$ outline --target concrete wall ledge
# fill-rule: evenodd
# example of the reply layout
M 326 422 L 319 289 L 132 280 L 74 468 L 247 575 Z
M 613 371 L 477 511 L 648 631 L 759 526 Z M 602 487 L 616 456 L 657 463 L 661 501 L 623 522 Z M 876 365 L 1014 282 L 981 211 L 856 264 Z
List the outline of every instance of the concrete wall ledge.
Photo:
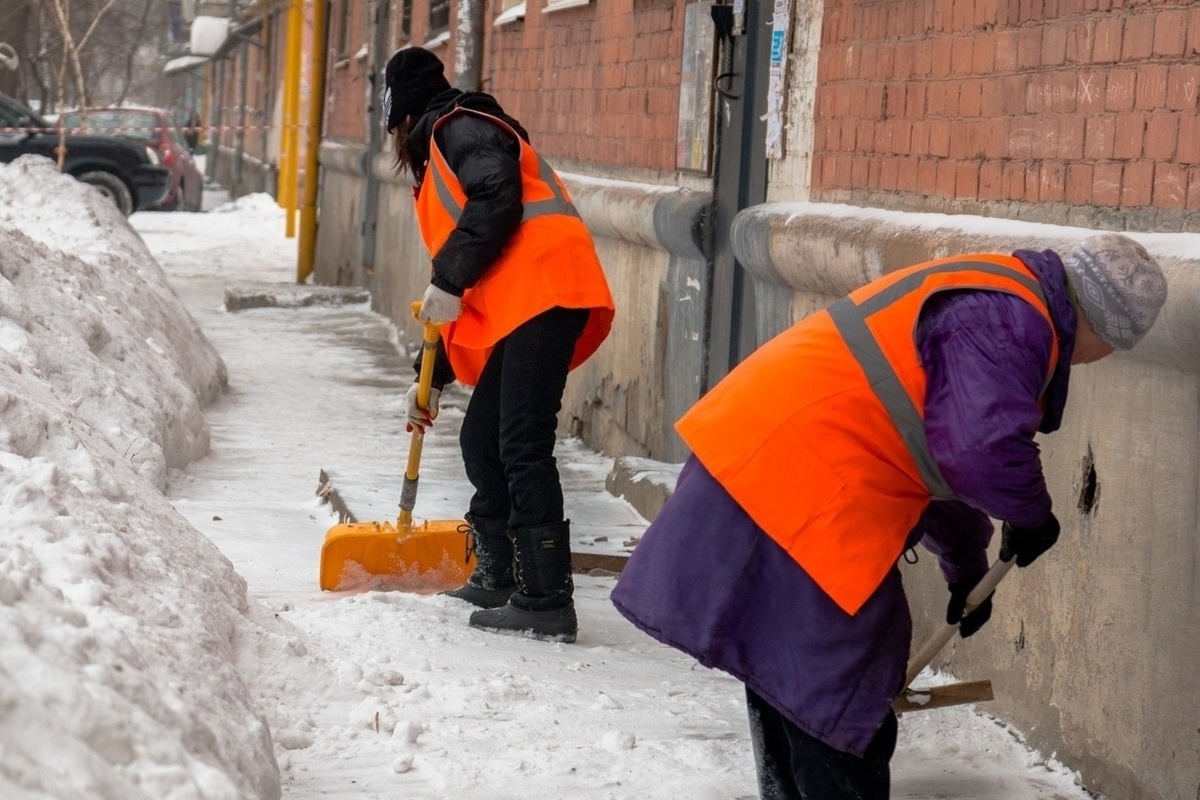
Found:
M 320 166 L 332 170 L 362 177 L 366 176 L 366 148 L 360 145 L 350 145 L 326 140 L 322 140 L 318 152 L 318 159 Z
M 593 234 L 651 247 L 688 258 L 703 258 L 703 227 L 711 201 L 711 194 L 679 187 L 614 180 L 563 172 L 562 177 L 582 217 Z
M 653 520 L 673 491 L 683 464 L 670 463 L 639 457 L 621 456 L 614 459 L 613 465 L 606 478 L 606 488 L 610 494 L 625 499 L 646 519 Z
M 703 258 L 704 226 L 711 203 L 711 194 L 681 187 L 614 180 L 573 173 L 560 173 L 582 217 L 593 234 L 649 247 L 688 258 Z M 390 152 L 379 152 L 369 158 L 365 148 L 326 141 L 321 144 L 320 163 L 324 167 L 365 177 L 368 162 L 377 178 L 392 184 L 406 184 L 412 181 L 408 174 L 398 175 L 394 169 L 395 159 Z
M 319 150 L 319 162 L 322 167 L 355 176 L 366 177 L 368 165 L 377 179 L 387 183 L 402 185 L 411 185 L 411 179 L 407 173 L 397 175 L 395 168 L 395 156 L 389 151 L 381 151 L 372 155 L 365 146 L 357 144 L 347 144 L 326 140 L 321 143 Z
M 731 233 L 736 257 L 760 281 L 792 288 L 794 292 L 838 297 L 885 273 L 926 260 L 973 252 L 1010 252 L 1017 249 L 1053 249 L 1064 254 L 1074 242 L 1096 230 L 966 215 L 918 214 L 824 203 L 771 203 L 748 208 L 736 216 Z M 1152 331 L 1129 356 L 1191 371 L 1200 371 L 1200 254 L 1200 234 L 1124 232 L 1141 242 L 1161 262 L 1169 281 L 1169 299 Z
M 653 248 L 689 258 L 703 258 L 703 227 L 711 201 L 711 194 L 680 187 L 613 180 L 572 173 L 560 173 L 573 200 L 592 233 Z M 369 158 L 365 147 L 325 141 L 320 145 L 319 160 L 322 167 L 364 177 L 369 163 L 377 178 L 391 184 L 405 184 L 412 181 L 408 174 L 398 175 L 394 169 L 395 158 L 390 152 L 379 152 Z

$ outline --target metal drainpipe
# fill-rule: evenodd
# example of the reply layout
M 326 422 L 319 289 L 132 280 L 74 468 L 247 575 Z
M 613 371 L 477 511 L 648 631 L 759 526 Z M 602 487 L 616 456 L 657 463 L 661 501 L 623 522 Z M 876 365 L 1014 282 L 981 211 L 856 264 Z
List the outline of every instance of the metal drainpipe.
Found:
M 383 145 L 383 136 L 380 101 L 384 72 L 390 53 L 387 42 L 390 4 L 377 0 L 374 4 L 374 39 L 372 51 L 372 70 L 369 76 L 367 106 L 367 145 L 364 161 L 364 171 L 365 175 L 362 204 L 360 268 L 352 281 L 352 285 L 367 285 L 375 270 L 377 217 L 381 183 L 374 170 L 374 162 Z
M 457 7 L 455 46 L 455 87 L 464 91 L 478 91 L 481 86 L 483 47 L 483 34 L 484 4 L 483 0 L 460 0 Z
M 213 181 L 217 181 L 220 157 L 220 150 L 222 139 L 221 129 L 224 121 L 225 91 L 225 63 L 223 59 L 215 63 L 209 62 L 216 73 L 215 104 L 213 126 L 211 133 L 211 147 L 206 160 L 208 173 L 208 177 Z
M 247 119 L 246 105 L 247 105 L 250 41 L 245 41 L 240 45 L 239 76 L 239 119 L 236 143 L 236 153 L 234 169 L 234 185 L 241 187 L 243 178 L 243 169 L 245 150 L 245 135 Z
M 773 13 L 773 0 L 747 0 L 744 6 L 745 22 L 734 21 L 728 38 L 731 55 L 728 67 L 719 77 L 718 131 L 713 174 L 713 232 L 712 267 L 709 289 L 711 306 L 707 366 L 703 388 L 706 392 L 757 346 L 754 282 L 735 258 L 729 234 L 733 219 L 740 210 L 766 201 L 765 113 L 769 73 L 770 28 L 763 24 Z
M 275 67 L 279 44 L 276 19 L 279 15 L 278 6 L 272 7 L 264 21 L 265 41 L 262 56 L 263 62 L 260 68 L 263 74 L 267 76 L 263 83 L 264 89 L 261 95 L 259 118 L 261 144 L 260 155 L 263 161 L 262 191 L 271 191 L 271 167 L 269 159 L 273 111 L 275 100 Z M 274 174 L 274 192 L 278 195 L 280 179 L 277 163 Z

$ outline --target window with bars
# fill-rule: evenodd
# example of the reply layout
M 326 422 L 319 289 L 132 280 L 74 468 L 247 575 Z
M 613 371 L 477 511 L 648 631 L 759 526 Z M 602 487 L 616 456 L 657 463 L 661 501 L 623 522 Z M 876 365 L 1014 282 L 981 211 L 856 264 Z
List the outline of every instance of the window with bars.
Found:
M 517 22 L 524 19 L 526 12 L 526 0 L 498 0 L 495 5 L 497 15 L 493 21 L 493 25 L 497 28 Z
M 341 0 L 335 8 L 335 12 L 337 16 L 336 41 L 336 50 L 338 58 L 348 58 L 352 47 L 350 26 L 352 17 L 350 0 Z
M 449 26 L 450 4 L 449 0 L 431 0 L 429 11 L 429 35 L 432 36 L 448 30 Z
M 400 14 L 400 28 L 399 32 L 400 40 L 406 42 L 411 40 L 412 36 L 412 22 L 413 0 L 402 0 Z
M 716 44 L 710 9 L 713 4 L 708 0 L 702 0 L 686 5 L 684 17 L 677 138 L 676 165 L 678 169 L 710 173 L 711 167 L 713 112 L 713 85 Z

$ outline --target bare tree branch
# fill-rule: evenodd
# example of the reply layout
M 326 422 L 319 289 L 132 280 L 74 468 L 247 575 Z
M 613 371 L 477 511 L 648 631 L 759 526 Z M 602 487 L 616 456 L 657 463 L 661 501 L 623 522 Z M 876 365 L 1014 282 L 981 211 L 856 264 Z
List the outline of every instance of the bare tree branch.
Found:
M 137 47 L 132 47 L 127 50 L 128 55 L 125 61 L 125 78 L 123 86 L 115 104 L 119 105 L 124 102 L 133 78 L 134 61 L 137 51 Z M 152 4 L 156 0 L 145 0 L 140 17 L 134 41 L 141 41 L 146 29 Z

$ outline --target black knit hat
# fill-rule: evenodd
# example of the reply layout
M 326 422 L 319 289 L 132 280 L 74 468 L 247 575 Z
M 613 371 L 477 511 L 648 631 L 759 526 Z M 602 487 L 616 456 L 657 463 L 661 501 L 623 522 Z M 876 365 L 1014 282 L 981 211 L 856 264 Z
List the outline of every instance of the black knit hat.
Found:
M 418 47 L 406 47 L 393 54 L 386 67 L 383 105 L 387 129 L 390 133 L 407 115 L 423 113 L 434 96 L 451 88 L 444 75 L 444 66 L 437 56 L 428 50 Z

